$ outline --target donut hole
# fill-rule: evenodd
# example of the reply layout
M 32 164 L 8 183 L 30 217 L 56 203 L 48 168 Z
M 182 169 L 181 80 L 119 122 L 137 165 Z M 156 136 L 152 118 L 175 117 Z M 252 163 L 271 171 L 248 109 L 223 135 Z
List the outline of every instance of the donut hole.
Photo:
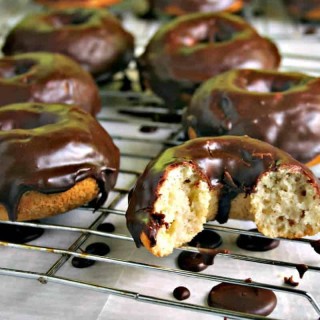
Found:
M 20 59 L 22 60 L 8 61 L 2 61 L 4 62 L 0 64 L 0 77 L 4 79 L 8 79 L 12 78 L 28 73 L 37 63 L 36 61 L 29 59 Z
M 244 89 L 250 92 L 259 93 L 268 93 L 285 92 L 290 90 L 300 85 L 300 81 L 295 79 L 284 79 L 278 78 L 280 79 L 248 79 L 248 80 L 243 86 Z
M 256 187 L 256 192 L 251 194 L 251 209 L 255 216 L 255 221 L 260 232 L 269 237 L 280 237 L 295 238 L 314 234 L 320 227 L 320 203 L 316 188 L 310 182 L 308 177 L 294 169 L 285 168 L 263 175 Z
M 82 25 L 88 23 L 93 14 L 93 13 L 80 10 L 79 10 L 69 13 L 65 13 L 61 12 L 56 14 L 49 17 L 49 23 L 56 28 L 59 28 L 70 25 L 75 25 L 73 26 Z
M 21 111 L 20 110 L 18 115 L 17 112 L 12 111 L 2 114 L 0 120 L 0 131 L 7 131 L 19 129 L 26 130 L 30 130 L 40 128 L 48 125 L 58 123 L 58 116 L 52 113 L 43 111 L 38 113 L 33 113 Z
M 159 196 L 154 205 L 154 212 L 164 214 L 165 224 L 159 230 L 157 234 L 157 239 L 155 247 L 151 248 L 154 253 L 159 256 L 163 256 L 172 252 L 175 247 L 179 247 L 184 244 L 189 242 L 203 229 L 203 225 L 211 216 L 215 212 L 218 205 L 217 197 L 209 186 L 207 181 L 200 177 L 199 173 L 190 165 L 185 164 L 168 169 L 166 178 L 159 190 Z
M 217 21 L 210 21 L 205 24 L 201 24 L 196 26 L 194 26 L 186 31 L 184 31 L 178 39 L 184 46 L 191 47 L 201 44 L 217 43 L 221 43 L 229 41 L 233 39 L 236 35 L 238 31 L 232 26 L 220 23 Z

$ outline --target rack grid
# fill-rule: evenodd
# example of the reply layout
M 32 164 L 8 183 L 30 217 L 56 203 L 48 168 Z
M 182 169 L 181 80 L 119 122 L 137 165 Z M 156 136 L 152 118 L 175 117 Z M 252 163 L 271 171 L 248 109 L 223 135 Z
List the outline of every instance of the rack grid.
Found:
M 60 243 L 46 244 L 37 243 L 21 244 L 0 242 L 0 246 L 28 253 L 32 252 L 54 256 L 46 269 L 42 272 L 20 268 L 1 266 L 0 275 L 37 280 L 42 284 L 54 283 L 88 290 L 135 300 L 135 305 L 138 310 L 138 301 L 185 310 L 190 310 L 200 314 L 216 315 L 230 319 L 266 319 L 265 317 L 208 307 L 205 303 L 178 302 L 171 297 L 169 292 L 163 297 L 120 285 L 106 285 L 94 277 L 90 281 L 68 276 L 60 275 L 65 267 L 69 266 L 71 257 L 81 257 L 99 262 L 99 266 L 108 270 L 109 264 L 121 268 L 138 270 L 138 274 L 152 273 L 154 277 L 171 275 L 172 279 L 179 278 L 188 279 L 201 285 L 205 282 L 223 282 L 270 289 L 284 296 L 277 308 L 284 308 L 283 302 L 290 300 L 292 296 L 303 299 L 307 305 L 307 317 L 315 318 L 320 316 L 319 295 L 315 296 L 308 288 L 298 289 L 276 284 L 269 279 L 248 283 L 238 277 L 216 274 L 214 267 L 207 273 L 196 273 L 175 268 L 173 256 L 167 265 L 159 262 L 153 264 L 147 255 L 146 261 L 139 261 L 128 254 L 129 258 L 121 258 L 107 255 L 103 257 L 82 252 L 83 245 L 95 239 L 99 241 L 111 241 L 116 246 L 124 242 L 129 244 L 134 252 L 133 240 L 127 232 L 106 233 L 96 230 L 100 224 L 112 217 L 125 226 L 125 210 L 128 193 L 148 161 L 166 148 L 180 143 L 181 129 L 179 123 L 153 122 L 167 112 L 155 96 L 136 91 L 123 92 L 101 89 L 101 95 L 108 105 L 98 117 L 102 124 L 108 129 L 116 144 L 120 147 L 122 163 L 120 173 L 120 182 L 113 191 L 107 203 L 94 214 L 85 227 L 71 218 L 65 223 L 55 223 L 55 218 L 44 220 L 39 223 L 33 222 L 2 222 L 0 223 L 41 228 L 59 233 L 74 234 L 74 238 L 70 245 L 61 247 Z M 282 66 L 282 70 L 299 70 L 308 73 L 320 75 L 320 56 L 315 55 L 314 50 L 300 50 L 302 42 L 311 47 L 316 46 L 317 33 L 305 37 L 304 30 L 308 27 L 290 19 L 278 1 L 257 1 L 244 13 L 247 17 L 259 30 L 277 42 L 284 58 Z M 286 259 L 273 259 L 263 253 L 258 255 L 239 252 L 235 250 L 227 254 L 218 254 L 217 259 L 223 264 L 250 263 L 255 275 L 268 266 L 286 270 L 295 270 L 298 264 Z M 230 236 L 242 234 L 258 236 L 241 226 L 219 225 L 207 222 L 204 227 Z M 136 23 L 139 27 L 133 29 L 138 30 L 140 41 L 138 45 L 142 47 L 155 29 L 155 25 L 149 28 L 149 22 L 137 21 L 130 16 L 130 23 Z M 299 250 L 312 252 L 309 239 L 299 239 L 295 240 L 279 239 L 284 246 L 290 245 Z M 316 279 L 320 274 L 320 259 L 319 263 L 308 263 L 308 273 Z M 270 23 L 269 17 L 276 13 L 281 15 L 281 24 L 276 26 Z M 155 133 L 143 133 L 139 130 L 143 127 L 155 127 Z M 185 246 L 175 251 L 183 250 L 197 252 L 197 248 Z M 92 208 L 84 207 L 78 210 L 86 213 L 92 212 Z M 254 12 L 263 10 L 264 17 L 255 17 Z M 135 79 L 134 65 L 128 74 L 132 73 Z M 283 319 L 281 312 L 280 317 L 267 319 Z M 85 268 L 78 273 L 87 272 Z M 141 30 L 146 33 L 141 37 Z

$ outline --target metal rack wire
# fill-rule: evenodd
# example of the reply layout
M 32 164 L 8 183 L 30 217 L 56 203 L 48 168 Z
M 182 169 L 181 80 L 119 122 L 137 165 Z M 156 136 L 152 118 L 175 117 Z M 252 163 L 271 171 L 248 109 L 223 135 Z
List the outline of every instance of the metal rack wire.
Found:
M 209 307 L 204 304 L 194 304 L 176 301 L 169 296 L 164 298 L 133 290 L 129 287 L 125 289 L 120 287 L 104 285 L 96 281 L 86 281 L 60 276 L 59 272 L 71 257 L 79 257 L 96 261 L 105 265 L 109 264 L 146 271 L 156 274 L 169 274 L 193 279 L 194 281 L 223 282 L 259 288 L 265 288 L 287 295 L 289 300 L 292 295 L 300 297 L 306 300 L 310 309 L 314 310 L 313 314 L 320 316 L 320 306 L 312 294 L 306 290 L 271 284 L 267 281 L 263 282 L 259 281 L 248 283 L 233 277 L 186 271 L 171 267 L 108 256 L 100 256 L 84 253 L 80 250 L 84 243 L 94 236 L 104 239 L 119 241 L 134 242 L 128 234 L 117 233 L 107 233 L 97 230 L 98 226 L 110 216 L 119 216 L 125 224 L 124 209 L 118 209 L 119 205 L 125 200 L 129 191 L 142 170 L 142 168 L 121 168 L 120 175 L 128 175 L 133 178 L 124 186 L 119 186 L 114 189 L 114 194 L 110 202 L 98 210 L 94 219 L 88 227 L 79 227 L 75 225 L 60 225 L 52 223 L 16 222 L 1 222 L 2 224 L 35 227 L 66 233 L 73 233 L 78 235 L 71 245 L 66 248 L 61 248 L 54 246 L 0 242 L 0 246 L 28 251 L 57 255 L 56 259 L 45 272 L 41 272 L 12 268 L 0 267 L 0 274 L 3 275 L 36 280 L 43 284 L 51 282 L 59 284 L 87 289 L 144 302 L 198 312 L 211 314 L 232 319 L 267 319 L 262 316 L 245 314 L 238 312 Z M 152 122 L 153 115 L 160 115 L 166 112 L 158 103 L 156 98 L 143 93 L 130 91 L 124 92 L 103 90 L 101 94 L 104 99 L 121 99 L 113 107 L 108 106 L 108 114 L 101 114 L 99 119 L 107 128 L 111 126 L 118 127 L 124 126 L 135 130 L 143 126 L 155 126 L 166 131 L 166 135 L 160 138 L 157 134 L 150 138 L 147 134 L 131 137 L 122 129 L 120 134 L 116 129 L 112 136 L 117 144 L 130 144 L 133 148 L 122 148 L 122 157 L 130 161 L 142 160 L 146 162 L 153 158 L 156 154 L 167 147 L 180 143 L 181 128 L 177 123 Z M 312 54 L 292 53 L 282 50 L 284 60 L 282 70 L 292 70 L 299 66 L 301 71 L 320 74 L 320 57 Z M 256 265 L 257 271 L 267 265 L 283 268 L 297 269 L 298 264 L 288 261 L 276 260 L 254 255 L 234 252 L 217 256 L 225 262 L 231 261 L 235 263 L 239 261 L 244 261 Z M 271 37 L 281 45 L 281 41 L 287 37 L 286 33 L 273 32 L 268 19 L 259 17 L 260 25 L 256 24 L 261 31 Z M 254 235 L 258 234 L 243 229 L 207 223 L 204 227 L 221 233 Z M 259 9 L 275 11 L 274 6 L 275 1 L 254 1 L 252 8 L 246 13 L 250 19 L 254 20 L 253 10 Z M 288 18 L 289 35 L 295 34 L 295 43 L 303 39 L 303 27 Z M 299 248 L 310 245 L 310 239 L 299 239 L 295 240 L 279 239 L 281 242 L 292 243 Z M 155 146 L 150 155 L 148 150 L 142 154 L 137 154 L 134 149 L 136 143 L 144 143 L 150 147 Z M 318 266 L 308 265 L 308 271 L 320 276 L 320 263 Z M 177 250 L 198 252 L 197 248 L 185 246 Z M 148 111 L 147 117 L 141 118 L 141 105 L 143 101 L 143 109 Z M 84 206 L 81 210 L 92 212 L 90 208 Z M 316 39 L 316 35 L 309 38 L 311 43 Z M 132 116 L 128 116 L 127 110 L 134 111 Z M 319 67 L 308 67 L 309 62 Z M 132 105 L 132 99 L 136 100 L 136 105 Z

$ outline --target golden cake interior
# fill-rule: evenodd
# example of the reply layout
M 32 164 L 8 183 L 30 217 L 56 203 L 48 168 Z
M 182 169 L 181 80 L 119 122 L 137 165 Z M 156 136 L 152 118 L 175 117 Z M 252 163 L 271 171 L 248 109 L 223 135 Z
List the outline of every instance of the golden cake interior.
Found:
M 298 169 L 286 167 L 278 170 L 262 174 L 255 189 L 250 195 L 246 196 L 241 192 L 231 203 L 229 218 L 255 221 L 260 232 L 267 236 L 274 237 L 296 238 L 317 233 L 320 229 L 320 201 L 317 187 L 309 182 L 309 178 Z M 170 254 L 174 248 L 179 247 L 188 242 L 203 229 L 203 224 L 207 221 L 212 220 L 217 216 L 219 197 L 221 186 L 212 186 L 192 165 L 185 164 L 168 168 L 165 173 L 165 180 L 159 188 L 158 195 L 153 208 L 153 213 L 165 214 L 165 224 L 161 226 L 157 234 L 156 245 L 152 247 L 146 235 L 142 232 L 141 239 L 144 245 L 156 256 L 164 256 Z

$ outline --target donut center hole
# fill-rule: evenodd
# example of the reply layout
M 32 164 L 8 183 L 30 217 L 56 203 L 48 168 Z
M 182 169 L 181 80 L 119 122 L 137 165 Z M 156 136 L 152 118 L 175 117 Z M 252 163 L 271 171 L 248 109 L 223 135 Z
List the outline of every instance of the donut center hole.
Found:
M 51 23 L 52 23 L 54 27 L 58 28 L 69 25 L 80 25 L 84 24 L 88 22 L 92 16 L 92 14 L 93 13 L 80 11 L 76 11 L 70 14 L 62 13 L 61 13 L 51 17 Z
M 19 110 L 19 112 L 11 111 L 3 115 L 3 116 L 0 120 L 0 131 L 8 131 L 18 129 L 29 130 L 38 128 L 43 127 L 50 124 L 54 124 L 58 122 L 58 116 L 52 113 L 46 112 L 44 111 L 40 113 L 32 113 Z
M 12 62 L 6 63 L 8 62 L 4 62 L 4 64 L 0 64 L 0 77 L 6 79 L 12 78 L 18 76 L 28 73 L 33 66 L 36 65 L 36 61 L 30 60 L 25 59 L 25 60 L 15 60 L 13 65 Z
M 246 90 L 251 91 L 249 92 L 266 93 L 284 92 L 289 90 L 298 85 L 297 81 L 292 80 L 284 81 L 271 81 L 259 80 L 255 80 L 246 84 Z
M 194 26 L 185 32 L 182 33 L 179 40 L 184 46 L 191 47 L 199 44 L 220 43 L 226 42 L 231 40 L 236 35 L 237 31 L 233 26 L 227 25 L 214 21 L 211 23 L 202 24 Z

